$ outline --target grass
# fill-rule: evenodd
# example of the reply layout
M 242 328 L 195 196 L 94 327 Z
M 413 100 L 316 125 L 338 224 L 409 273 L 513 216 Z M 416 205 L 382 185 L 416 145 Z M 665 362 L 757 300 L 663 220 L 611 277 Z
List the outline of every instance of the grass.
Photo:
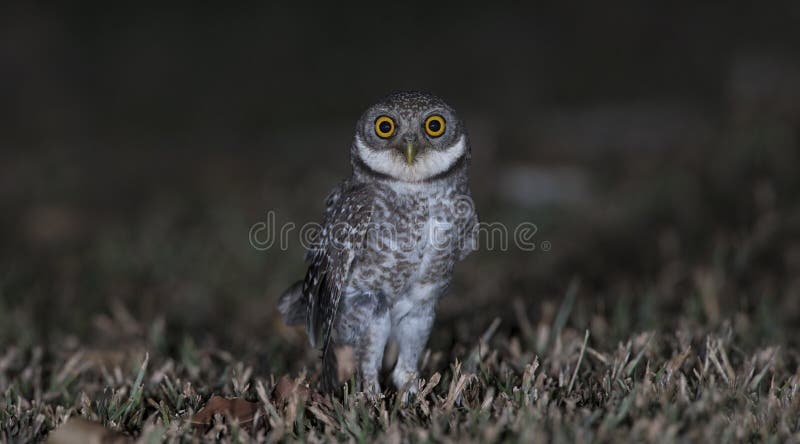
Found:
M 310 374 L 280 375 L 253 370 L 254 355 L 241 358 L 212 347 L 196 348 L 188 341 L 178 353 L 165 353 L 160 345 L 170 339 L 151 335 L 129 339 L 138 345 L 125 350 L 78 348 L 74 351 L 53 349 L 8 347 L 0 358 L 0 441 L 25 442 L 44 438 L 49 431 L 78 415 L 146 442 L 204 439 L 228 442 L 255 441 L 433 441 L 614 442 L 622 440 L 642 442 L 711 441 L 718 442 L 786 441 L 800 439 L 800 373 L 797 368 L 797 350 L 773 346 L 751 349 L 741 346 L 748 332 L 725 321 L 713 329 L 688 327 L 674 331 L 646 331 L 632 334 L 615 344 L 597 328 L 580 331 L 569 326 L 568 320 L 579 285 L 573 283 L 553 321 L 518 330 L 495 319 L 471 344 L 463 344 L 451 354 L 429 353 L 423 363 L 419 394 L 405 403 L 392 390 L 377 398 L 347 391 L 342 398 L 329 398 L 314 391 L 316 376 L 313 355 L 304 360 Z M 257 403 L 258 412 L 253 420 L 240 424 L 236 419 L 219 417 L 211 427 L 192 424 L 192 418 L 212 394 L 242 398 Z M 108 321 L 121 330 L 147 331 L 123 311 Z M 522 302 L 521 323 L 532 326 Z

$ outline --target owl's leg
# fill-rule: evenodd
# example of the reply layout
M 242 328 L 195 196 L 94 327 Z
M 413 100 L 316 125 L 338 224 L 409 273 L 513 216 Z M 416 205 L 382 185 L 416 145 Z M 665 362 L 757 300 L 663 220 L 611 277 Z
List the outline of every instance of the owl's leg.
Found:
M 398 305 L 393 311 L 393 320 L 392 335 L 397 341 L 399 352 L 397 362 L 392 374 L 394 385 L 399 389 L 403 389 L 408 383 L 407 392 L 416 393 L 417 389 L 415 382 L 418 376 L 418 362 L 428 340 L 434 319 L 435 300 L 432 298 L 415 304 L 408 302 Z
M 381 393 L 381 388 L 378 378 L 382 363 L 384 351 L 389 336 L 391 324 L 388 309 L 382 313 L 376 314 L 373 318 L 369 320 L 362 337 L 357 340 L 356 353 L 357 359 L 359 363 L 359 377 L 362 391 L 374 393 Z
M 346 309 L 341 320 L 341 327 L 346 330 L 343 336 L 347 338 L 346 342 L 353 347 L 353 353 L 355 361 L 353 366 L 357 377 L 357 382 L 361 390 L 373 393 L 380 393 L 381 389 L 378 378 L 382 363 L 384 350 L 391 330 L 390 315 L 385 297 L 381 294 L 372 293 L 358 294 L 347 298 Z

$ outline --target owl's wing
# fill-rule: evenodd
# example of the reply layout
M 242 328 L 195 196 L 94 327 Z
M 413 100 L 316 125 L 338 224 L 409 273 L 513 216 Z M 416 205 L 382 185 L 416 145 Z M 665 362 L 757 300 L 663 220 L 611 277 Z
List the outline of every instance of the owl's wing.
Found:
M 306 258 L 309 265 L 303 288 L 308 305 L 307 332 L 312 346 L 322 345 L 323 354 L 327 351 L 333 324 L 335 320 L 340 299 L 348 284 L 352 266 L 361 251 L 372 216 L 372 193 L 364 186 L 351 186 L 345 183 L 331 193 L 326 202 L 326 210 L 323 224 L 315 242 L 308 251 Z
M 459 244 L 458 259 L 459 261 L 463 260 L 473 251 L 477 250 L 478 246 L 478 241 L 479 219 L 470 195 L 469 202 L 469 206 L 463 209 L 462 220 L 459 236 L 460 246 Z

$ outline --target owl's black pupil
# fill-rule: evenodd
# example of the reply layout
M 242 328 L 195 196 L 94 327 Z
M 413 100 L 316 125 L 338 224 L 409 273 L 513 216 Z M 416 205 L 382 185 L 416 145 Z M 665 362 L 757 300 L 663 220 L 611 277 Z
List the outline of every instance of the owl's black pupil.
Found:
M 391 125 L 388 121 L 384 121 L 379 124 L 379 128 L 382 133 L 389 133 L 391 130 Z
M 441 123 L 437 120 L 431 120 L 428 124 L 428 128 L 433 132 L 437 132 L 439 131 L 441 127 Z

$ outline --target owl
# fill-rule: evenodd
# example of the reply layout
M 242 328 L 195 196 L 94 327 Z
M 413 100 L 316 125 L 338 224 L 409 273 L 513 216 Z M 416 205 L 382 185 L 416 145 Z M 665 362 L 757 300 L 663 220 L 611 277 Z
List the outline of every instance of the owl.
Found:
M 379 374 L 387 341 L 394 340 L 399 353 L 391 379 L 397 388 L 415 391 L 419 360 L 431 333 L 437 301 L 445 294 L 451 282 L 455 264 L 476 248 L 478 219 L 472 201 L 468 178 L 471 150 L 464 124 L 453 109 L 437 96 L 420 92 L 397 92 L 384 98 L 366 110 L 358 121 L 350 151 L 352 174 L 331 191 L 327 198 L 323 222 L 306 254 L 308 268 L 305 279 L 294 284 L 280 298 L 278 307 L 287 325 L 306 325 L 310 346 L 322 349 L 322 389 L 335 392 L 344 383 L 337 350 L 350 350 L 348 367 L 353 367 L 358 388 L 366 392 L 380 393 Z

